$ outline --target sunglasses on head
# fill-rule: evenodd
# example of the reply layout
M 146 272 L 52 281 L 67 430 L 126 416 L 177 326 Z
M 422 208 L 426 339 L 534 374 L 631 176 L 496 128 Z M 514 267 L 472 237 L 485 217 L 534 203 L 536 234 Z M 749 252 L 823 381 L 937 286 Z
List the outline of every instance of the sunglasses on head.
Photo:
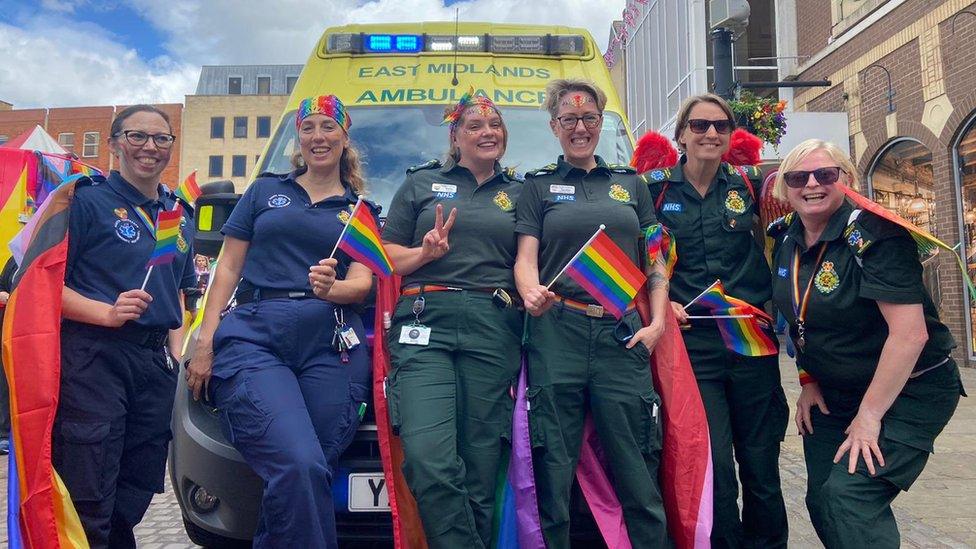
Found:
M 799 170 L 786 172 L 784 175 L 784 180 L 787 186 L 793 188 L 801 188 L 807 185 L 811 173 L 818 183 L 825 186 L 835 184 L 843 171 L 840 167 L 824 167 L 809 171 L 803 171 Z
M 708 130 L 709 126 L 713 126 L 718 134 L 727 134 L 731 133 L 733 126 L 733 122 L 727 119 L 719 120 L 695 119 L 690 119 L 687 124 L 688 128 L 695 134 L 705 134 Z

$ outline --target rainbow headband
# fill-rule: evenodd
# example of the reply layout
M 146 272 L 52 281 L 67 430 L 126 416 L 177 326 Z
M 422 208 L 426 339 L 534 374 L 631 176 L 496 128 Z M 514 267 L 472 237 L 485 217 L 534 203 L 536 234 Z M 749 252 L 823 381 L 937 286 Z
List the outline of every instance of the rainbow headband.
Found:
M 480 112 L 484 116 L 490 115 L 492 110 L 501 116 L 501 113 L 493 102 L 488 98 L 483 96 L 475 95 L 473 87 L 469 87 L 469 91 L 462 95 L 454 109 L 444 117 L 442 124 L 450 124 L 450 134 L 454 134 L 461 118 L 467 108 L 477 106 Z
M 322 95 L 303 99 L 300 103 L 297 111 L 296 122 L 296 126 L 300 127 L 303 120 L 312 115 L 317 114 L 322 114 L 332 118 L 348 132 L 351 125 L 351 120 L 342 102 L 334 95 Z

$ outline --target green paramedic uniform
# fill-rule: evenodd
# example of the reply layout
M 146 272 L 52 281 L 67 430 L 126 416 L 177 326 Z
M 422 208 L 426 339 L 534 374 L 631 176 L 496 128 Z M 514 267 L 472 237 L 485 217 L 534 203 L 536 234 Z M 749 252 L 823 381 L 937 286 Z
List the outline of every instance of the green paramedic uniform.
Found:
M 452 208 L 458 208 L 457 219 L 449 236 L 451 248 L 447 254 L 403 277 L 403 292 L 418 292 L 399 299 L 387 337 L 392 365 L 387 391 L 392 427 L 400 433 L 405 457 L 403 467 L 405 478 L 417 501 L 428 544 L 432 548 L 490 548 L 496 483 L 500 462 L 509 448 L 513 404 L 509 391 L 519 372 L 523 314 L 513 305 L 503 309 L 493 304 L 492 291 L 500 288 L 515 296 L 513 270 L 516 250 L 515 207 L 523 182 L 514 172 L 496 165 L 495 176 L 479 185 L 470 171 L 450 160 L 445 165 L 435 160 L 409 169 L 405 180 L 393 199 L 382 240 L 408 247 L 420 247 L 424 235 L 434 227 L 436 205 L 443 204 L 445 219 Z M 429 345 L 399 343 L 402 328 L 417 322 L 430 329 Z M 422 298 L 424 309 L 416 318 L 412 311 L 415 302 Z
M 563 274 L 551 289 L 563 298 L 592 305 L 585 313 L 559 303 L 540 317 L 530 317 L 526 348 L 529 372 L 529 416 L 541 520 L 544 534 L 550 549 L 569 548 L 570 517 L 569 500 L 580 451 L 584 418 L 589 409 L 612 473 L 614 488 L 621 504 L 630 539 L 635 547 L 664 547 L 667 543 L 666 522 L 658 479 L 661 444 L 660 400 L 653 387 L 647 348 L 640 343 L 629 350 L 613 337 L 617 319 L 594 304 L 595 300 L 571 278 Z M 588 172 L 568 164 L 561 155 L 557 163 L 529 173 L 518 206 L 516 232 L 539 238 L 540 281 L 547 285 L 603 223 L 610 238 L 639 266 L 645 253 L 641 248 L 643 230 L 656 223 L 648 189 L 643 179 L 630 166 L 609 166 L 598 156 L 596 168 Z M 642 328 L 636 311 L 630 311 L 622 320 L 632 332 Z
M 775 303 L 789 320 L 791 337 L 798 338 L 792 286 L 794 256 L 799 253 L 799 280 L 801 297 L 810 277 L 814 276 L 804 320 L 804 350 L 797 349 L 797 366 L 818 382 L 830 415 L 823 415 L 816 406 L 811 409 L 813 433 L 803 437 L 808 480 L 806 503 L 818 536 L 828 548 L 899 548 L 899 533 L 890 505 L 899 492 L 908 489 L 924 468 L 935 439 L 949 421 L 963 392 L 958 369 L 949 354 L 955 343 L 947 327 L 939 321 L 937 310 L 922 282 L 922 271 L 916 245 L 906 230 L 871 213 L 859 211 L 846 202 L 832 215 L 817 244 L 807 249 L 802 221 L 794 213 L 772 224 L 768 233 L 777 240 L 773 258 Z M 832 461 L 875 373 L 889 330 L 876 302 L 907 304 L 922 303 L 929 338 L 905 386 L 883 418 L 879 445 L 887 465 L 875 464 L 877 474 L 871 477 L 862 458 L 854 475 L 849 474 L 847 455 L 836 465 Z
M 712 450 L 714 479 L 712 547 L 786 547 L 788 527 L 778 468 L 780 445 L 784 437 L 789 413 L 780 379 L 777 356 L 746 357 L 728 350 L 714 320 L 691 320 L 691 328 L 682 332 L 706 411 Z M 677 262 L 670 283 L 670 300 L 685 305 L 719 278 L 728 294 L 761 308 L 771 298 L 769 266 L 752 230 L 761 186 L 761 172 L 755 167 L 742 167 L 742 172 L 723 162 L 704 198 L 683 175 L 684 155 L 676 167 L 647 173 L 658 218 L 676 240 Z M 738 489 L 733 450 L 743 491 L 741 519 L 737 502 Z M 687 310 L 691 315 L 707 315 L 709 311 L 694 305 Z

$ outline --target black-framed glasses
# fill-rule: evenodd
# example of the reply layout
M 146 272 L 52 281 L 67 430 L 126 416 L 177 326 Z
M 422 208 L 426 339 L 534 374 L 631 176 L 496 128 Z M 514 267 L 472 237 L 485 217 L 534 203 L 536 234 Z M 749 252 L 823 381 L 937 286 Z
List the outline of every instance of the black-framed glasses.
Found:
M 602 114 L 588 114 L 583 116 L 567 115 L 561 116 L 556 118 L 562 128 L 566 130 L 571 130 L 576 128 L 581 119 L 585 128 L 592 129 L 598 127 L 602 119 Z
M 803 171 L 801 170 L 784 172 L 784 181 L 788 187 L 795 188 L 801 188 L 807 185 L 811 173 L 818 183 L 825 186 L 835 184 L 843 171 L 840 167 L 825 167 L 810 171 Z
M 154 134 L 150 134 L 137 130 L 125 130 L 117 133 L 112 137 L 124 136 L 127 142 L 132 146 L 139 147 L 144 146 L 151 137 L 156 147 L 162 149 L 168 149 L 173 145 L 176 139 L 174 135 L 166 133 Z
M 724 135 L 726 134 L 730 134 L 733 128 L 733 121 L 726 119 L 719 120 L 697 119 L 689 119 L 687 125 L 692 132 L 696 134 L 703 134 L 707 132 L 710 126 L 714 127 L 717 133 Z

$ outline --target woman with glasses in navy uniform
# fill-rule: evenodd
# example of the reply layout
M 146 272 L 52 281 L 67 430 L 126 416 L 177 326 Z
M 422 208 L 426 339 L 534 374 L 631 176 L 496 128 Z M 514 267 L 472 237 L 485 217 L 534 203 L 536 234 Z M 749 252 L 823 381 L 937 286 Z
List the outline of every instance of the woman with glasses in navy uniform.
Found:
M 119 171 L 78 181 L 70 208 L 67 263 L 62 301 L 61 361 L 61 385 L 52 446 L 52 463 L 69 491 L 91 547 L 136 547 L 132 529 L 140 522 L 154 494 L 162 492 L 176 378 L 175 365 L 166 348 L 176 357 L 180 351 L 183 310 L 180 290 L 194 286 L 191 204 L 184 204 L 176 256 L 173 262 L 155 265 L 142 290 L 138 289 L 146 276 L 146 264 L 155 249 L 155 220 L 161 211 L 175 209 L 180 202 L 159 180 L 169 161 L 175 139 L 166 113 L 150 105 L 135 105 L 120 111 L 113 122 L 108 145 L 118 160 Z

